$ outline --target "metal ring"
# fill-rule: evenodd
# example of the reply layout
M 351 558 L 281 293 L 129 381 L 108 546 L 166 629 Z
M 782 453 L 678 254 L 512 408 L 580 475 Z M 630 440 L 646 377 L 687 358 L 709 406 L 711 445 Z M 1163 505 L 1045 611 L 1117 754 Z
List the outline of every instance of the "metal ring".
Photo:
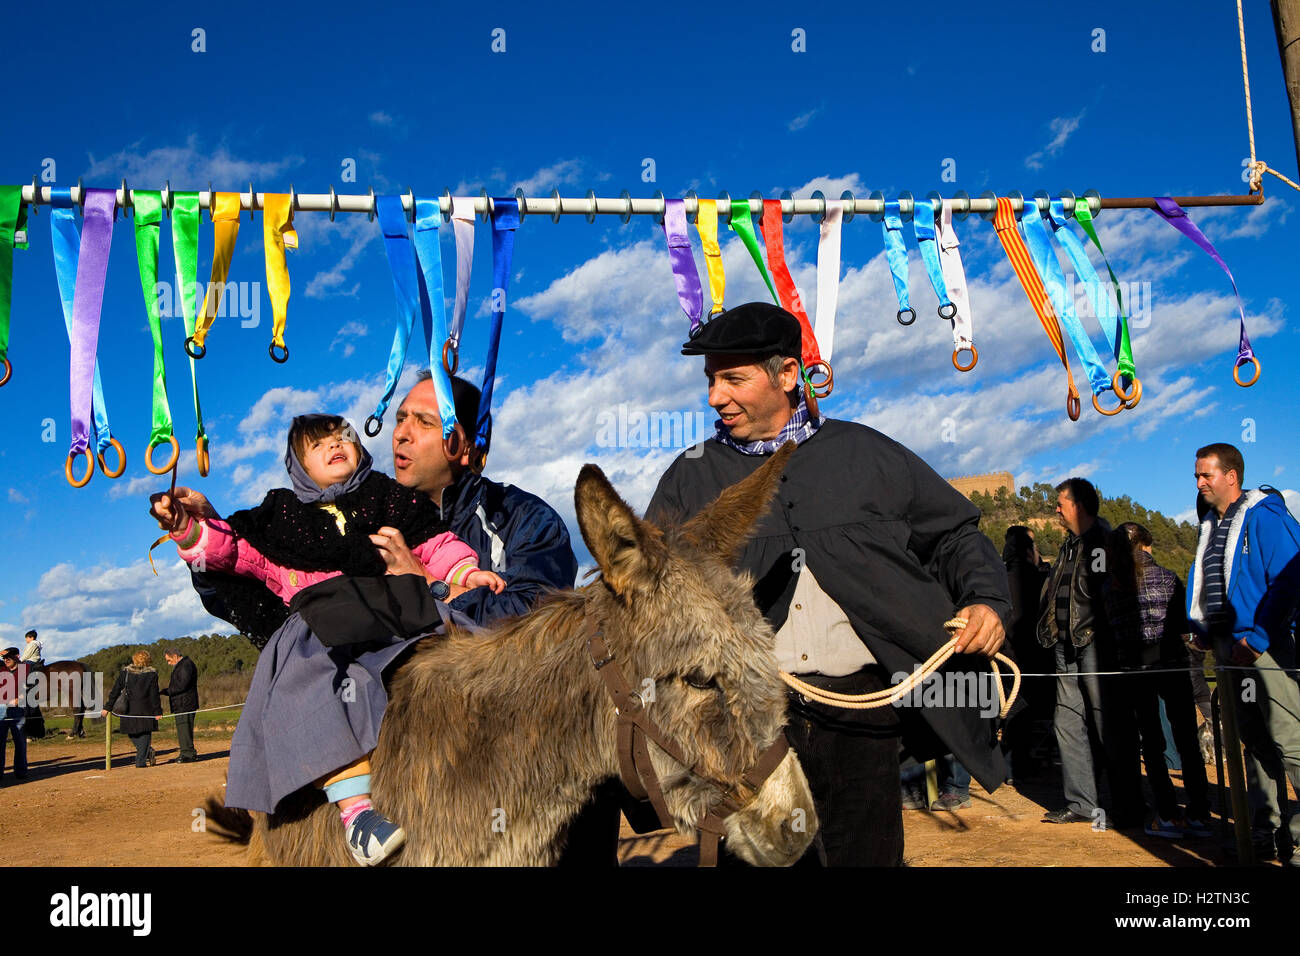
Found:
M 458 365 L 459 358 L 457 347 L 449 337 L 444 343 L 442 350 L 442 358 L 443 366 L 449 376 L 455 375 Z M 448 358 L 449 352 L 451 357 L 449 363 Z
M 128 217 L 128 210 L 132 207 L 132 203 L 130 195 L 130 191 L 125 176 L 121 180 L 122 202 L 121 202 L 124 220 Z
M 558 188 L 553 188 L 550 194 L 550 197 L 554 203 L 554 207 L 551 213 L 552 222 L 558 224 L 562 216 L 562 198 Z
M 171 444 L 172 451 L 171 456 L 167 464 L 161 467 L 155 466 L 152 461 L 152 453 L 155 448 L 162 446 L 163 442 L 148 446 L 146 453 L 146 467 L 149 472 L 155 475 L 163 475 L 170 471 L 177 463 L 179 456 L 179 445 L 174 435 L 168 437 L 167 441 Z
M 1095 392 L 1092 396 L 1092 402 L 1096 411 L 1105 416 L 1110 417 L 1116 415 L 1128 407 L 1122 399 L 1119 400 L 1119 404 L 1113 409 L 1103 409 L 1099 403 L 1099 397 Z
M 450 222 L 453 208 L 453 198 L 449 189 L 444 189 L 439 199 L 439 210 L 444 224 Z M 444 212 L 442 208 L 445 203 L 446 208 Z
M 885 201 L 882 191 L 876 190 L 871 192 L 868 198 L 868 202 L 873 203 L 879 202 L 882 207 L 881 212 L 872 212 L 868 214 L 872 222 L 881 222 L 884 217 L 884 207 Z
M 693 202 L 695 206 L 694 214 L 687 211 L 687 217 L 690 224 L 698 224 L 699 206 L 699 200 L 697 192 L 693 189 L 689 189 L 684 195 L 684 208 L 689 207 Z
M 820 211 L 813 213 L 810 217 L 814 223 L 820 224 L 824 221 L 826 214 L 826 198 L 824 193 L 820 190 L 814 190 L 811 196 L 813 200 L 819 202 L 820 206 Z
M 0 386 L 5 385 L 10 379 L 12 372 L 12 366 L 7 357 L 1 360 L 3 361 L 4 367 L 4 374 L 2 378 L 0 378 Z
M 249 185 L 250 189 L 249 209 L 250 215 L 250 221 L 255 221 L 254 213 L 256 206 L 256 194 L 253 183 L 250 181 Z
M 937 311 L 940 318 L 946 321 L 954 319 L 957 314 L 957 307 L 954 303 L 950 302 L 945 305 L 940 305 Z M 950 309 L 951 311 L 945 315 L 944 309 Z
M 1248 361 L 1253 362 L 1254 366 L 1254 375 L 1248 382 L 1242 382 L 1239 376 L 1239 369 L 1246 363 L 1240 362 L 1234 366 L 1233 373 L 1234 380 L 1240 387 L 1250 387 L 1258 381 L 1261 371 L 1261 366 L 1259 360 L 1252 355 Z
M 38 204 L 42 201 L 41 187 L 39 184 L 38 174 L 34 174 L 32 180 L 32 199 L 30 205 L 30 210 L 32 215 L 36 215 Z
M 1081 410 L 1081 403 L 1078 394 L 1073 392 L 1067 392 L 1067 414 L 1071 421 L 1078 421 Z
M 1063 190 L 1059 192 L 1057 199 L 1061 202 L 1063 210 L 1067 219 L 1073 217 L 1075 206 L 1075 194 L 1069 190 Z
M 336 192 L 331 182 L 329 186 L 329 202 L 328 215 L 329 221 L 333 222 L 338 209 L 338 201 Z
M 85 190 L 83 184 L 83 180 L 80 176 L 77 182 L 78 198 L 79 196 L 78 202 L 79 208 L 84 216 L 85 194 Z M 81 485 L 77 485 L 74 487 L 81 487 Z
M 407 195 L 410 201 L 410 221 L 413 225 L 416 220 L 416 201 L 414 192 L 412 187 L 408 186 Z
M 986 200 L 991 203 L 991 207 L 989 211 L 985 212 L 980 212 L 978 215 L 987 222 L 994 222 L 996 217 L 997 207 L 997 193 L 987 190 L 979 195 L 980 200 Z
M 960 372 L 967 372 L 973 369 L 976 365 L 978 361 L 978 352 L 974 345 L 972 344 L 962 348 L 954 349 L 952 356 L 952 363 L 956 370 Z M 958 362 L 958 355 L 963 351 L 969 351 L 972 357 L 969 365 L 963 365 Z
M 75 452 L 69 452 L 65 465 L 65 476 L 70 485 L 75 488 L 84 487 L 91 479 L 94 469 L 94 458 L 88 446 L 84 451 L 87 463 L 87 469 L 85 475 L 79 480 L 73 478 L 72 471 L 72 465 L 77 456 Z
M 196 443 L 196 464 L 201 477 L 207 477 L 209 472 L 210 466 L 209 443 L 206 435 L 197 436 Z
M 268 346 L 268 353 L 271 359 L 278 364 L 283 364 L 287 362 L 289 357 L 289 350 L 287 345 L 273 342 Z M 276 351 L 277 347 L 283 350 L 283 357 L 277 356 Z
M 527 198 L 522 187 L 516 187 L 515 196 L 517 207 L 518 222 L 522 224 L 526 215 Z
M 211 180 L 208 186 L 208 203 L 207 207 L 209 214 L 210 222 L 215 222 L 215 198 L 216 194 L 213 190 Z
M 913 194 L 909 190 L 900 191 L 898 196 L 900 219 L 904 222 L 911 222 L 914 218 L 916 200 Z M 906 204 L 908 210 L 904 213 L 903 208 Z
M 484 208 L 482 212 L 478 213 L 481 222 L 488 223 L 491 219 L 492 205 L 490 196 L 485 188 L 481 188 L 479 197 L 483 202 Z
M 725 225 L 729 226 L 732 220 L 733 210 L 733 204 L 729 192 L 724 190 L 719 193 L 717 201 L 720 202 L 724 200 L 728 203 L 728 210 Z
M 369 208 L 367 210 L 368 221 L 374 221 L 377 213 L 377 202 L 373 187 L 372 185 L 368 190 L 370 202 Z
M 793 222 L 794 217 L 794 198 L 792 193 L 788 190 L 783 190 L 779 198 L 782 203 L 782 222 L 787 223 Z M 791 213 L 784 213 L 784 204 L 788 201 L 790 204 Z
M 586 220 L 590 224 L 594 223 L 597 212 L 597 200 L 594 190 L 589 189 L 585 196 L 588 206 L 585 216 Z
M 289 204 L 290 214 L 297 210 L 298 201 L 298 197 L 293 183 L 291 181 L 289 195 Z
M 846 190 L 841 193 L 840 201 L 845 204 L 842 213 L 842 222 L 847 223 L 852 221 L 856 212 L 856 198 L 851 190 Z
M 185 339 L 184 346 L 184 350 L 188 356 L 194 359 L 200 359 L 204 357 L 206 353 L 206 346 L 195 343 L 193 334 Z M 193 351 L 191 345 L 198 351 Z
M 368 437 L 376 437 L 382 430 L 383 424 L 381 419 L 372 414 L 368 416 L 363 426 L 365 433 Z M 372 422 L 376 427 L 372 432 L 371 428 Z
M 664 195 L 661 190 L 655 190 L 652 198 L 658 201 L 659 205 L 658 211 L 652 214 L 652 218 L 656 224 L 663 225 L 666 209 L 666 201 Z
M 1135 375 L 1131 377 L 1130 391 L 1126 393 L 1121 386 L 1121 378 L 1124 377 L 1118 369 L 1113 376 L 1111 382 L 1111 386 L 1117 396 L 1124 402 L 1129 402 L 1140 389 L 1140 383 Z
M 118 452 L 119 456 L 119 463 L 116 471 L 110 471 L 107 466 L 102 451 L 97 452 L 97 459 L 102 473 L 108 478 L 116 478 L 124 473 L 126 466 L 126 458 L 124 448 L 116 437 L 110 437 L 110 446 Z
M 916 320 L 916 313 L 915 309 L 909 307 L 909 308 L 899 310 L 896 317 L 900 325 L 909 326 Z M 910 320 L 904 321 L 902 317 L 905 313 L 910 313 Z
M 624 203 L 624 210 L 618 214 L 621 224 L 627 224 L 630 220 L 632 213 L 632 200 L 629 192 L 626 188 L 620 191 L 620 198 Z
M 171 189 L 169 178 L 165 183 L 160 197 L 163 206 L 169 219 L 171 218 L 174 196 Z
M 1092 215 L 1094 219 L 1100 214 L 1101 208 L 1101 197 L 1099 192 L 1094 189 L 1089 189 L 1082 195 L 1088 203 L 1089 211 Z M 1092 208 L 1095 202 L 1096 210 Z
M 964 190 L 957 190 L 951 199 L 953 215 L 964 222 L 970 213 L 971 205 L 971 196 Z

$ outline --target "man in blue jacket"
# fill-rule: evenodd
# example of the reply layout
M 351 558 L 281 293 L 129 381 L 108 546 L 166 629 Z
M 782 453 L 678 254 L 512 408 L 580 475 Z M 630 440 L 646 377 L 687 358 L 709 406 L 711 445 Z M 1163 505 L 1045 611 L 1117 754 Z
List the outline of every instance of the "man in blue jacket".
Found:
M 1188 577 L 1188 616 L 1198 646 L 1213 648 L 1219 661 L 1241 669 L 1228 671 L 1234 684 L 1241 735 L 1247 751 L 1247 776 L 1255 822 L 1257 851 L 1269 857 L 1275 852 L 1274 834 L 1282 824 L 1277 791 L 1286 792 L 1286 778 L 1300 793 L 1300 686 L 1296 679 L 1295 623 L 1300 583 L 1300 527 L 1277 492 L 1243 489 L 1244 461 L 1239 450 L 1230 444 L 1218 443 L 1197 449 L 1195 475 L 1202 500 L 1208 507 L 1201 521 L 1196 557 Z M 1291 806 L 1285 846 L 1300 842 L 1300 812 Z

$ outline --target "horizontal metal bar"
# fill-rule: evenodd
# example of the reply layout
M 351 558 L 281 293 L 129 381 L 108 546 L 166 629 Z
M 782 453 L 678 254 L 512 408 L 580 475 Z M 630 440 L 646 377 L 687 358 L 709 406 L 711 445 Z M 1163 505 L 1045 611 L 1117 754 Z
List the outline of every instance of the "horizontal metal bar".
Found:
M 560 216 L 584 215 L 590 220 L 599 215 L 617 215 L 625 220 L 634 215 L 649 215 L 660 221 L 664 212 L 664 199 L 660 193 L 651 198 L 586 196 L 582 197 L 524 197 L 521 190 L 515 194 L 522 218 L 529 215 Z M 375 193 L 338 195 L 332 188 L 329 193 L 292 193 L 294 211 L 353 212 L 376 214 Z M 954 214 L 961 218 L 973 213 L 991 219 L 996 210 L 996 195 L 989 191 L 972 198 L 962 191 L 945 201 L 936 193 L 919 200 L 904 192 L 896 200 L 901 217 L 910 218 L 916 202 L 929 201 L 938 213 L 940 202 L 951 201 Z M 1182 207 L 1252 206 L 1264 203 L 1263 191 L 1243 195 L 1173 196 Z M 856 215 L 867 215 L 877 219 L 884 214 L 887 201 L 878 191 L 863 199 L 845 191 L 841 196 L 846 222 Z M 1102 197 L 1091 189 L 1083 195 L 1094 215 L 1105 209 L 1157 208 L 1154 197 Z M 828 201 L 817 192 L 813 198 L 791 198 L 787 192 L 780 200 L 783 217 L 809 215 L 820 221 Z M 23 201 L 34 206 L 49 203 L 51 188 L 33 184 L 22 188 Z M 474 213 L 486 221 L 494 209 L 494 200 L 485 193 L 472 197 Z M 265 193 L 255 192 L 240 193 L 241 208 L 253 212 L 263 207 Z M 117 205 L 125 210 L 133 204 L 133 190 L 124 182 L 117 192 Z M 728 222 L 733 202 L 725 191 L 716 201 L 719 215 Z M 685 198 L 685 212 L 693 222 L 701 202 L 692 190 Z M 452 211 L 452 195 L 446 189 L 437 199 L 444 219 L 449 219 Z M 198 193 L 201 208 L 211 208 L 217 192 L 203 189 Z M 1044 191 L 1029 198 L 1037 203 L 1041 212 L 1048 212 L 1049 197 Z M 413 216 L 414 194 L 409 190 L 401 196 L 404 211 Z M 1018 192 L 1010 193 L 1014 212 L 1022 211 L 1027 200 Z M 71 189 L 72 201 L 80 203 L 84 192 L 79 184 Z M 168 207 L 172 191 L 169 186 L 162 190 Z M 1074 194 L 1066 192 L 1059 195 L 1073 205 Z

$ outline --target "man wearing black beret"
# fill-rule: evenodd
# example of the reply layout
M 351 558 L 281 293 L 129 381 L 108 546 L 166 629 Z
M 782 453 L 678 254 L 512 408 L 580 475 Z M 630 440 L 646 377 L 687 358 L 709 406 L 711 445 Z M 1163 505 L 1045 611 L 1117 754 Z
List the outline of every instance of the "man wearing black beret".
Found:
M 799 443 L 779 483 L 777 498 L 746 547 L 737 566 L 755 577 L 755 601 L 775 629 L 778 666 L 818 688 L 846 694 L 865 694 L 891 685 L 891 675 L 909 674 L 949 639 L 943 623 L 954 616 L 968 620 L 947 670 L 988 673 L 987 663 L 1003 643 L 1011 603 L 1005 572 L 994 548 L 977 527 L 981 513 L 916 455 L 881 433 L 858 423 L 823 418 L 806 400 L 800 376 L 800 325 L 794 316 L 773 304 L 750 303 L 719 314 L 682 347 L 682 355 L 703 355 L 709 403 L 719 415 L 715 437 L 680 455 L 662 476 L 646 514 L 660 525 L 687 520 L 725 488 L 747 476 L 789 439 Z M 821 829 L 803 862 L 827 865 L 900 865 L 903 853 L 899 759 L 900 737 L 919 760 L 951 752 L 987 790 L 993 790 L 1005 780 L 1005 766 L 993 740 L 993 718 L 980 700 L 944 699 L 939 706 L 853 710 L 826 707 L 791 692 L 786 733 L 810 781 Z

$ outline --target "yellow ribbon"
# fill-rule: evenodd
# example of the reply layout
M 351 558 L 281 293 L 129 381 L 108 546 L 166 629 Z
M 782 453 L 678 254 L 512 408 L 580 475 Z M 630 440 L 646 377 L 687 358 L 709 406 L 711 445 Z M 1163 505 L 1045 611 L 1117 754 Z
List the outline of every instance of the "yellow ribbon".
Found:
M 211 275 L 205 294 L 202 312 L 193 339 L 196 349 L 202 349 L 208 332 L 219 310 L 221 297 L 228 278 L 229 269 L 239 228 L 241 209 L 241 193 L 217 193 L 213 217 L 214 227 L 214 251 Z
M 264 242 L 267 287 L 273 309 L 272 348 L 278 347 L 287 351 L 284 339 L 284 331 L 287 315 L 287 304 L 290 294 L 290 281 L 287 268 L 285 248 L 298 248 L 297 236 L 292 223 L 293 211 L 289 194 L 263 194 Z
M 716 201 L 700 199 L 696 223 L 704 254 L 708 274 L 710 293 L 713 304 L 710 314 L 715 314 L 724 310 L 725 273 L 722 264 L 720 247 L 718 241 L 718 217 Z

